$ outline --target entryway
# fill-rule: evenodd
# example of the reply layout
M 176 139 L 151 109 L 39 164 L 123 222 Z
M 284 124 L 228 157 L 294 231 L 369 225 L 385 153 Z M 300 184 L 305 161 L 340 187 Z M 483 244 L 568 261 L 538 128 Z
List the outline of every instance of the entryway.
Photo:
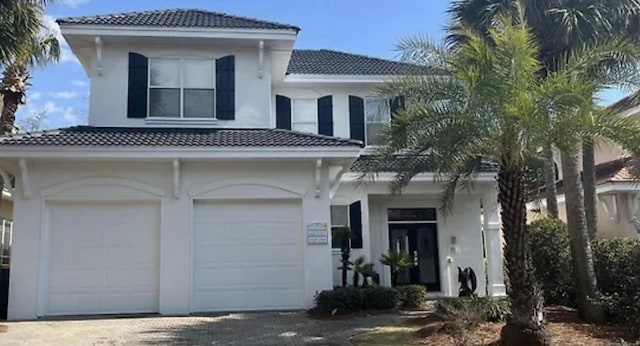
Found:
M 411 209 L 388 209 L 389 239 L 390 250 L 407 253 L 413 260 L 414 266 L 408 270 L 401 272 L 398 278 L 398 285 L 423 285 L 431 292 L 437 292 L 441 291 L 439 264 L 438 239 L 436 212 L 435 208 L 413 208 Z

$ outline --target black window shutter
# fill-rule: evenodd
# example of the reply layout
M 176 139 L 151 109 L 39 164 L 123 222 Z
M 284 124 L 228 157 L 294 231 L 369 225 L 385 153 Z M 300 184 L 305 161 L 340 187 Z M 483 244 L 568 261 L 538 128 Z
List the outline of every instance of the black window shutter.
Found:
M 361 202 L 357 201 L 349 206 L 349 216 L 351 235 L 351 248 L 360 249 L 363 247 L 362 234 L 362 223 Z
M 145 56 L 137 53 L 129 52 L 128 79 L 127 118 L 146 118 L 147 114 L 148 76 L 148 58 Z
M 350 127 L 350 138 L 356 140 L 365 141 L 365 126 L 364 103 L 364 99 L 356 96 L 349 96 Z
M 322 135 L 333 136 L 333 113 L 332 96 L 330 95 L 318 99 L 317 105 L 318 111 L 318 133 Z
M 276 128 L 280 129 L 291 130 L 291 99 L 285 96 L 280 95 L 276 95 Z
M 405 97 L 403 96 L 397 96 L 390 100 L 390 104 L 391 116 L 393 118 L 395 114 L 399 112 L 400 111 L 405 109 Z
M 231 120 L 235 119 L 235 58 L 232 54 L 231 56 L 226 56 L 216 60 L 216 118 L 222 120 Z

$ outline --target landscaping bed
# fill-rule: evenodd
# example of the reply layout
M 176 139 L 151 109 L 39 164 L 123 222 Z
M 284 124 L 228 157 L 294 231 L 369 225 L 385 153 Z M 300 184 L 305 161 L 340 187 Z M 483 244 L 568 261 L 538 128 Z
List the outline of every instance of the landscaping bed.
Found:
M 547 327 L 552 335 L 554 345 L 573 346 L 601 346 L 624 345 L 621 340 L 631 341 L 632 337 L 625 328 L 611 325 L 594 325 L 586 323 L 580 318 L 575 310 L 562 307 L 552 307 L 546 309 Z M 433 313 L 426 317 L 410 319 L 400 326 L 392 326 L 380 327 L 357 336 L 352 341 L 355 346 L 395 345 L 433 345 L 456 346 L 447 322 Z M 467 345 L 482 346 L 494 346 L 499 345 L 499 338 L 501 329 L 504 323 L 483 323 L 467 334 Z

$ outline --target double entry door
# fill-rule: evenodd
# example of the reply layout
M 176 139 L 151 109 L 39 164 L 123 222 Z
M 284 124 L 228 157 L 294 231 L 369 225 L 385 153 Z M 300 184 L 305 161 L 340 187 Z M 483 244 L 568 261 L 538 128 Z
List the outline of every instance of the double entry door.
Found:
M 426 287 L 429 292 L 438 292 L 441 290 L 440 279 L 438 245 L 437 228 L 437 223 L 389 223 L 389 240 L 390 250 L 407 253 L 413 261 L 413 267 L 400 273 L 397 282 L 398 285 L 422 285 Z

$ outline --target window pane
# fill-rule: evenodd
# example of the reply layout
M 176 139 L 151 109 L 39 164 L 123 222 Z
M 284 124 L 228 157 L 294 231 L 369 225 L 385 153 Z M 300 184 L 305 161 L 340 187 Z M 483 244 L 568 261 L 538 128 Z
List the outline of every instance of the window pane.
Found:
M 184 117 L 193 118 L 213 118 L 214 112 L 214 90 L 210 89 L 184 89 Z
M 152 117 L 180 117 L 180 89 L 171 89 L 149 88 L 149 115 Z
M 302 122 L 317 123 L 317 99 L 292 99 L 292 122 Z
M 150 86 L 175 87 L 180 87 L 180 61 L 176 59 L 151 59 L 150 64 Z
M 369 98 L 365 100 L 365 118 L 367 122 L 390 122 L 390 108 L 389 101 L 384 99 L 375 99 Z
M 215 88 L 215 71 L 214 62 L 210 60 L 184 60 L 184 84 L 185 88 L 211 89 Z
M 331 206 L 331 224 L 335 226 L 341 226 L 348 225 L 348 206 Z
M 383 144 L 384 139 L 383 132 L 387 124 L 383 123 L 366 123 L 366 139 L 367 145 L 379 145 Z

